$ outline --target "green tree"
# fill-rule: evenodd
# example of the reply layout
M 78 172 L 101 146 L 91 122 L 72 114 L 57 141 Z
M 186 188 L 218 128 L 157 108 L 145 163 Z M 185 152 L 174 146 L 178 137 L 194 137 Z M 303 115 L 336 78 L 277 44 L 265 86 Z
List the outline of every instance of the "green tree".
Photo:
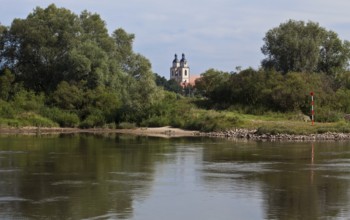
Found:
M 183 88 L 180 86 L 178 82 L 177 82 L 173 79 L 167 80 L 165 77 L 161 76 L 156 73 L 155 74 L 155 79 L 156 85 L 161 87 L 168 91 L 174 92 L 179 94 L 182 93 Z
M 1 76 L 2 90 L 2 98 L 8 99 L 9 82 L 19 85 L 11 88 L 17 90 L 22 84 L 29 94 L 37 95 L 43 92 L 48 98 L 44 100 L 49 107 L 46 113 L 51 116 L 57 111 L 63 116 L 56 120 L 62 125 L 67 125 L 64 118 L 70 118 L 70 124 L 75 124 L 79 121 L 85 122 L 83 127 L 94 126 L 113 121 L 117 118 L 116 113 L 122 112 L 131 116 L 124 117 L 138 122 L 149 115 L 149 109 L 158 102 L 162 100 L 163 90 L 156 85 L 150 62 L 147 58 L 133 51 L 134 34 L 130 34 L 120 28 L 114 31 L 110 37 L 105 23 L 98 14 L 94 14 L 84 11 L 79 16 L 64 8 L 57 8 L 53 3 L 46 8 L 38 7 L 24 19 L 15 19 L 9 28 L 0 25 L 0 69 L 9 68 L 15 77 L 14 81 L 7 80 L 5 76 Z M 82 120 L 76 120 L 77 115 Z
M 108 31 L 106 27 L 106 23 L 101 19 L 100 15 L 96 14 L 93 14 L 85 10 L 81 13 L 79 18 L 81 25 L 82 29 L 84 30 L 83 35 L 83 40 L 86 41 L 92 41 L 96 43 L 100 48 L 108 53 L 109 54 L 114 52 L 115 46 L 113 39 L 109 36 Z
M 3 59 L 4 57 L 4 51 L 6 43 L 6 37 L 7 31 L 8 33 L 7 27 L 3 26 L 0 22 L 0 70 L 2 67 L 2 65 L 4 61 Z
M 336 93 L 336 96 L 338 108 L 339 111 L 339 109 L 343 112 L 349 114 L 350 112 L 350 98 L 349 100 L 350 94 L 350 90 L 344 88 L 340 88 Z
M 135 36 L 134 34 L 130 34 L 121 28 L 119 28 L 114 31 L 112 36 L 115 42 L 116 46 L 115 56 L 116 58 L 119 62 L 121 69 L 125 72 L 130 72 L 132 58 L 134 54 L 132 49 Z
M 12 86 L 14 82 L 15 78 L 13 74 L 11 73 L 9 69 L 6 69 L 2 72 L 4 73 L 0 75 L 0 99 L 5 100 L 3 101 L 8 101 L 10 93 L 12 89 Z
M 58 83 L 63 80 L 65 75 L 69 74 L 71 68 L 67 64 L 69 60 L 69 50 L 79 43 L 79 36 L 82 31 L 76 15 L 66 9 L 58 8 L 53 4 L 44 9 L 38 7 L 25 19 L 15 19 L 12 23 L 10 30 L 8 41 L 10 46 L 7 51 L 15 51 L 15 53 L 7 53 L 7 60 L 12 61 L 14 68 L 14 72 L 20 80 L 22 80 L 27 88 L 37 91 L 53 91 Z
M 308 86 L 305 78 L 305 74 L 295 73 L 289 73 L 284 76 L 280 83 L 273 87 L 271 92 L 272 100 L 275 109 L 284 112 L 291 111 L 306 110 L 309 105 L 309 92 L 312 90 Z
M 43 91 L 49 93 L 55 91 L 57 85 L 62 81 L 78 83 L 85 80 L 87 88 L 94 88 L 103 85 L 107 85 L 112 87 L 116 90 L 120 83 L 121 70 L 119 63 L 122 62 L 116 58 L 117 46 L 113 38 L 109 36 L 105 23 L 98 15 L 84 11 L 78 16 L 65 8 L 58 8 L 53 4 L 44 9 L 38 7 L 25 19 L 15 19 L 12 24 L 3 44 L 8 46 L 4 48 L 3 57 L 9 64 L 19 81 L 23 81 L 26 88 L 35 90 L 37 92 Z
M 223 98 L 225 96 L 221 96 L 221 95 L 220 90 L 225 87 L 224 83 L 228 81 L 229 77 L 229 73 L 228 73 L 213 69 L 208 69 L 205 73 L 201 74 L 200 78 L 196 80 L 196 88 L 200 94 L 204 95 L 206 97 L 215 99 L 214 96 L 220 96 Z
M 320 27 L 318 23 L 289 20 L 285 23 L 280 24 L 279 26 L 268 31 L 264 38 L 264 44 L 261 49 L 263 54 L 268 57 L 262 61 L 262 66 L 266 68 L 273 68 L 284 73 L 291 72 L 325 72 L 328 74 L 334 74 L 335 71 L 343 70 L 349 58 L 349 43 L 345 41 L 343 43 L 334 32 L 328 31 L 324 28 Z
M 57 89 L 53 92 L 52 97 L 52 103 L 55 107 L 59 107 L 61 109 L 73 111 L 78 111 L 82 109 L 83 108 L 84 100 L 84 92 L 79 86 L 72 84 L 67 83 L 69 82 L 63 81 L 57 86 Z
M 148 113 L 148 109 L 153 105 L 162 100 L 163 96 L 163 91 L 156 85 L 153 74 L 151 70 L 151 65 L 149 61 L 141 55 L 137 54 L 132 62 L 129 74 L 124 81 L 126 87 L 123 96 L 123 100 L 124 105 L 123 110 L 125 116 L 126 111 L 131 119 L 140 122 L 142 117 L 147 117 Z
M 336 33 L 332 31 L 328 31 L 322 43 L 320 51 L 320 61 L 318 65 L 318 71 L 333 75 L 341 73 L 348 67 L 348 62 L 350 55 L 350 41 L 341 41 Z

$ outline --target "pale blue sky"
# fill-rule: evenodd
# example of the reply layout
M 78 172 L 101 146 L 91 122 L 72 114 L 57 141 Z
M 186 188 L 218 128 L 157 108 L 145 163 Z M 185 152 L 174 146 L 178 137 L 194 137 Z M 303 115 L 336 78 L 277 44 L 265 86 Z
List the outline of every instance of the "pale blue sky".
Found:
M 151 61 L 154 72 L 169 78 L 169 69 L 175 53 L 181 57 L 181 53 L 185 53 L 192 73 L 198 75 L 210 68 L 226 71 L 232 71 L 237 66 L 258 68 L 263 57 L 260 49 L 263 44 L 263 37 L 268 30 L 290 19 L 318 22 L 322 26 L 338 33 L 340 38 L 344 40 L 350 40 L 350 1 L 346 0 L 218 0 L 59 0 L 55 1 L 37 0 L 0 0 L 0 23 L 9 26 L 14 18 L 25 18 L 36 6 L 45 7 L 52 3 L 60 7 L 64 7 L 78 14 L 85 9 L 91 12 L 100 14 L 101 18 L 106 22 L 110 33 L 120 27 L 136 35 L 134 46 L 135 51 L 145 56 Z

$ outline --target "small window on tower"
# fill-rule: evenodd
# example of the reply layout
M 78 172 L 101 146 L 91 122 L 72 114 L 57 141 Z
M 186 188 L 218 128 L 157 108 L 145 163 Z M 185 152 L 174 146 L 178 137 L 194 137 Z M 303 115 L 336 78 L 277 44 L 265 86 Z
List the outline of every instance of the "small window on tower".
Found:
M 185 76 L 187 76 L 187 70 L 185 70 Z

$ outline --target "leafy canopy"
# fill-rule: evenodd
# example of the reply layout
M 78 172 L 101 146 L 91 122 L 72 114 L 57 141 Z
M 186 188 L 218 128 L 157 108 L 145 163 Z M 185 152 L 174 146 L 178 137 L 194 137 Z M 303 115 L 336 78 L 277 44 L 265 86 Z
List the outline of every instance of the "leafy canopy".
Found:
M 264 38 L 264 44 L 261 50 L 263 54 L 267 56 L 262 62 L 262 66 L 265 68 L 273 68 L 284 73 L 291 72 L 322 72 L 333 75 L 346 69 L 350 55 L 350 45 L 348 41 L 341 41 L 335 32 L 329 31 L 322 27 L 320 27 L 318 23 L 289 20 L 285 23 L 283 23 L 267 32 Z

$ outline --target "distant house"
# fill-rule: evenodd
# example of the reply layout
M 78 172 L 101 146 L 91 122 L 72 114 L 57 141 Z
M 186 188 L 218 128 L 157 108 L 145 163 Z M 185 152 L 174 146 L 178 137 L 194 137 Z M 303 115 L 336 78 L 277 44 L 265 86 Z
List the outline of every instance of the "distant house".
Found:
M 173 61 L 172 66 L 170 69 L 170 79 L 174 79 L 177 82 L 183 87 L 187 85 L 195 85 L 195 80 L 199 78 L 199 76 L 191 76 L 190 71 L 190 66 L 189 68 L 184 52 L 180 61 L 178 59 L 177 54 L 175 54 L 175 57 Z

